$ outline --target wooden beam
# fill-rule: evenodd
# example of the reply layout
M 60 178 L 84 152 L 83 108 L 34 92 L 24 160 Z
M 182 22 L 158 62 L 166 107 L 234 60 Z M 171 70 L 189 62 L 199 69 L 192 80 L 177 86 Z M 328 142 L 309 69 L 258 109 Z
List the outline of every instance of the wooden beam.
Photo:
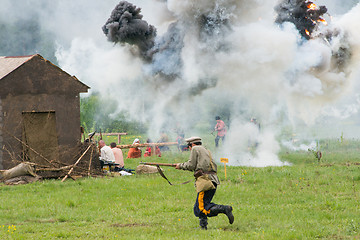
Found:
M 127 133 L 102 133 L 102 135 L 111 136 L 123 135 L 127 135 Z M 100 136 L 100 133 L 95 133 L 95 136 Z
M 166 142 L 164 143 L 147 143 L 139 144 L 123 145 L 117 145 L 117 148 L 124 149 L 130 148 L 143 147 L 147 147 L 151 146 L 149 147 L 156 146 L 163 146 L 176 145 L 179 143 L 175 142 Z

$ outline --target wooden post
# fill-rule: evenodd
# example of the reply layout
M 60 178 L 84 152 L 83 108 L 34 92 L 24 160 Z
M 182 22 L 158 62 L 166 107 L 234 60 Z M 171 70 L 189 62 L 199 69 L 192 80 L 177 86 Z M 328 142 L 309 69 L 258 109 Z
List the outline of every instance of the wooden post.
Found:
M 91 176 L 91 166 L 93 154 L 93 149 L 94 151 L 93 146 L 91 152 L 90 157 L 88 171 L 88 176 Z
M 103 136 L 117 136 L 117 141 L 119 145 L 121 141 L 121 136 L 123 135 L 127 135 L 127 133 L 102 133 Z M 100 133 L 96 133 L 95 136 L 100 136 Z
M 155 155 L 156 147 L 157 146 L 152 145 L 151 148 L 151 156 Z

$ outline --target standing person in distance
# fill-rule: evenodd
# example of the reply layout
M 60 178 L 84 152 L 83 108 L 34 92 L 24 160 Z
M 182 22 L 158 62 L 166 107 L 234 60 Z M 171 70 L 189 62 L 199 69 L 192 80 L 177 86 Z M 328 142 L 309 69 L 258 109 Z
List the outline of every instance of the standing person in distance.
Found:
M 191 151 L 190 155 L 190 159 L 186 162 L 177 164 L 176 169 L 186 170 L 195 172 L 194 175 L 196 179 L 196 185 L 198 193 L 194 206 L 194 215 L 199 218 L 200 225 L 201 229 L 207 229 L 208 221 L 207 222 L 208 217 L 212 217 L 216 216 L 220 213 L 226 214 L 229 220 L 230 225 L 234 222 L 234 217 L 232 213 L 232 207 L 225 205 L 219 205 L 211 202 L 216 191 L 217 187 L 220 183 L 217 174 L 217 166 L 213 160 L 210 151 L 205 148 L 202 144 L 200 137 L 192 137 L 185 140 L 188 144 Z M 206 178 L 211 181 L 212 185 L 211 189 L 204 191 L 199 191 L 198 188 L 198 178 L 203 175 L 207 175 Z
M 217 135 L 215 139 L 215 146 L 218 147 L 219 140 L 220 138 L 222 139 L 222 143 L 224 143 L 226 133 L 227 133 L 226 129 L 226 125 L 225 124 L 220 118 L 220 116 L 216 116 L 215 119 L 217 123 L 215 126 L 215 131 L 217 131 Z

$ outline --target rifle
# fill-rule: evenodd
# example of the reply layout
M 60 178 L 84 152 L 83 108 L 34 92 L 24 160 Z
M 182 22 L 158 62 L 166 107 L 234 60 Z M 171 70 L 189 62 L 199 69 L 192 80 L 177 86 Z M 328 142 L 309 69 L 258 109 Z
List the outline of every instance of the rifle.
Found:
M 156 166 L 159 173 L 170 185 L 178 185 L 176 184 L 172 184 L 167 178 L 163 172 L 160 167 L 161 166 L 176 167 L 177 164 L 163 163 L 146 162 L 140 162 L 140 164 L 149 165 L 151 165 Z M 179 183 L 182 184 L 186 184 L 192 181 L 192 180 L 188 181 L 187 181 L 183 183 Z
M 176 167 L 177 164 L 175 163 L 176 164 L 167 163 L 163 163 L 147 162 L 140 162 L 140 164 L 146 165 L 159 166 L 163 166 Z

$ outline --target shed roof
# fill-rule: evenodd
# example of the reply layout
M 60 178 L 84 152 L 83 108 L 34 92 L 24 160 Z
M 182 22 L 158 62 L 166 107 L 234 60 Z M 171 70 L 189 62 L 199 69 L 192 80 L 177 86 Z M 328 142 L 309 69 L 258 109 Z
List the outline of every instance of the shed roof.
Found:
M 0 84 L 3 86 L 0 89 L 0 95 L 12 93 L 15 94 L 31 93 L 72 92 L 87 92 L 90 87 L 83 83 L 74 76 L 72 76 L 38 54 L 23 56 L 14 56 L 0 57 Z M 14 80 L 16 81 L 16 85 L 14 85 Z
M 37 55 L 29 55 L 27 56 L 0 56 L 0 79 L 1 79 L 16 69 L 30 59 Z

